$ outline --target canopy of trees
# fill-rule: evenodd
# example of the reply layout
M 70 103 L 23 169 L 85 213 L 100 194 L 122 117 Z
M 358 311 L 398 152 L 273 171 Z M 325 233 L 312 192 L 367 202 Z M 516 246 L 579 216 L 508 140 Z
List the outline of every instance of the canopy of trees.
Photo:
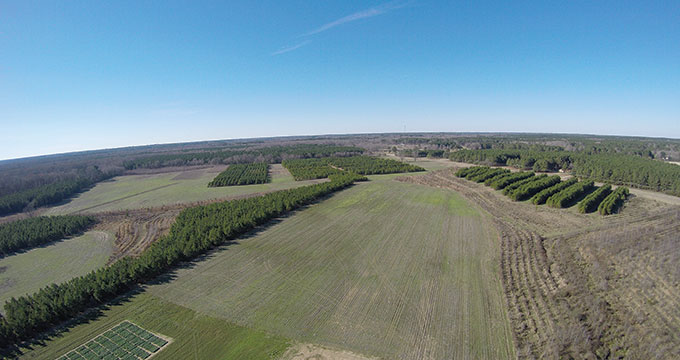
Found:
M 665 192 L 673 195 L 680 196 L 680 166 L 651 159 L 645 156 L 606 152 L 602 153 L 594 152 L 544 151 L 521 150 L 463 150 L 452 152 L 450 156 L 450 160 L 474 163 L 494 165 L 506 165 L 524 169 L 531 169 L 535 171 L 543 171 L 570 170 L 574 175 L 599 181 L 608 182 Z
M 69 198 L 75 194 L 80 192 L 98 182 L 109 178 L 115 175 L 115 173 L 104 173 L 97 170 L 97 172 L 89 176 L 70 180 L 66 180 L 48 184 L 10 194 L 0 197 L 0 216 L 6 215 L 23 211 L 27 209 L 31 209 L 43 206 L 54 204 Z
M 148 168 L 157 168 L 171 166 L 197 165 L 208 164 L 227 164 L 261 162 L 272 163 L 279 163 L 286 159 L 357 155 L 363 153 L 364 149 L 352 146 L 343 146 L 327 144 L 299 144 L 295 145 L 278 146 L 244 149 L 225 150 L 163 154 L 143 157 L 123 162 L 125 169 Z
M 239 185 L 258 184 L 268 183 L 270 180 L 268 172 L 269 168 L 269 165 L 265 163 L 254 163 L 252 164 L 236 164 L 230 165 L 227 169 L 216 176 L 208 185 L 208 187 L 215 187 Z
M 629 194 L 629 189 L 625 187 L 619 187 L 611 193 L 599 204 L 598 208 L 598 212 L 602 215 L 608 215 L 616 213 L 620 208 L 623 204 Z
M 80 233 L 94 223 L 94 218 L 87 216 L 74 216 L 69 215 L 63 216 L 37 217 L 20 220 L 0 225 L 0 257 L 20 250 L 24 250 Z
M 288 169 L 296 180 L 305 180 L 323 178 L 346 171 L 362 175 L 383 174 L 407 172 L 424 171 L 421 167 L 393 160 L 367 156 L 356 156 L 352 157 L 333 157 L 317 159 L 304 159 L 284 160 L 282 165 Z
M 607 184 L 600 187 L 596 190 L 585 197 L 578 205 L 578 211 L 581 213 L 589 213 L 595 211 L 601 203 L 611 192 L 611 185 Z

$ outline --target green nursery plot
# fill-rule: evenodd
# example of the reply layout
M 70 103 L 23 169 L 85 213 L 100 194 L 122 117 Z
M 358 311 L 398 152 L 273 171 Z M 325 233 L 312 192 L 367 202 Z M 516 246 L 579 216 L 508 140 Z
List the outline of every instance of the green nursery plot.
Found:
M 78 359 L 145 359 L 159 351 L 170 342 L 169 341 L 138 326 L 126 320 L 117 325 L 73 350 L 58 358 L 59 360 Z

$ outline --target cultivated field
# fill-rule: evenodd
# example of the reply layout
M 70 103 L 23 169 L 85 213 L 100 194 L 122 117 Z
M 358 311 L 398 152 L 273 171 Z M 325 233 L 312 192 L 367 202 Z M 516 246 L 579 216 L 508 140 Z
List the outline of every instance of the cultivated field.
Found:
M 156 174 L 120 176 L 98 184 L 93 188 L 78 196 L 65 204 L 46 210 L 45 215 L 69 214 L 78 212 L 91 213 L 163 206 L 227 198 L 297 187 L 314 183 L 319 181 L 295 181 L 289 173 L 279 164 L 273 164 L 270 171 L 272 179 L 271 183 L 251 185 L 224 187 L 207 187 L 208 183 L 226 167 L 222 166 Z
M 285 339 L 231 324 L 223 320 L 209 317 L 180 306 L 169 303 L 148 294 L 143 293 L 121 301 L 103 311 L 102 316 L 91 322 L 79 325 L 66 332 L 47 341 L 46 346 L 36 345 L 32 351 L 27 351 L 20 359 L 55 359 L 88 342 L 97 335 L 105 332 L 126 319 L 151 332 L 172 338 L 172 342 L 153 356 L 153 360 L 172 359 L 266 359 L 275 358 L 283 354 L 290 345 Z
M 371 356 L 408 359 L 439 358 L 514 358 L 514 352 L 500 279 L 498 236 L 488 218 L 454 192 L 394 181 L 392 176 L 372 176 L 373 181 L 355 186 L 230 245 L 171 275 L 167 283 L 150 286 L 149 293 L 208 315 L 306 343 L 319 344 Z
M 452 170 L 441 170 L 419 177 L 403 177 L 403 181 L 419 183 L 454 190 L 492 215 L 497 228 L 501 230 L 502 268 L 506 297 L 520 358 L 602 358 L 613 357 L 674 359 L 680 355 L 680 274 L 677 270 L 678 223 L 680 207 L 636 196 L 626 203 L 623 213 L 609 216 L 605 222 L 598 214 L 580 215 L 574 208 L 566 211 L 513 202 L 486 186 L 454 177 Z
M 47 285 L 66 281 L 76 276 L 83 275 L 106 264 L 113 251 L 113 235 L 102 231 L 90 231 L 81 236 L 55 242 L 25 252 L 19 253 L 0 259 L 0 306 L 12 297 L 34 292 Z

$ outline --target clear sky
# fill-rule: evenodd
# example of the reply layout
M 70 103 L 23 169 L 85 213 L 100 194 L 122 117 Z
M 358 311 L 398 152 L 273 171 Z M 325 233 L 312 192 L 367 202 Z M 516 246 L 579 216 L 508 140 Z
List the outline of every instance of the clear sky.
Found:
M 391 1 L 121 1 L 56 1 L 0 0 L 0 159 L 68 151 L 156 143 L 283 135 L 417 131 L 493 131 L 558 132 L 680 137 L 680 1 Z

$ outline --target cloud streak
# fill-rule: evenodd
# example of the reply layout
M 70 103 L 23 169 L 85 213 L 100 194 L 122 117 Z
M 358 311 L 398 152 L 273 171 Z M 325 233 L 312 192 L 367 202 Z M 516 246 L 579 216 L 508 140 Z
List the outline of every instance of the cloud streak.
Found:
M 298 36 L 298 38 L 303 38 L 312 36 L 331 29 L 341 25 L 359 20 L 378 16 L 403 7 L 407 6 L 407 3 L 393 1 L 384 4 L 354 13 L 325 24 L 311 31 Z M 302 42 L 292 46 L 285 47 L 270 54 L 273 56 L 284 54 L 298 49 L 310 43 L 312 40 L 306 40 Z
M 295 45 L 284 47 L 270 54 L 273 56 L 275 56 L 287 53 L 298 49 L 302 47 L 311 43 L 311 40 L 306 40 L 304 41 L 299 43 Z

